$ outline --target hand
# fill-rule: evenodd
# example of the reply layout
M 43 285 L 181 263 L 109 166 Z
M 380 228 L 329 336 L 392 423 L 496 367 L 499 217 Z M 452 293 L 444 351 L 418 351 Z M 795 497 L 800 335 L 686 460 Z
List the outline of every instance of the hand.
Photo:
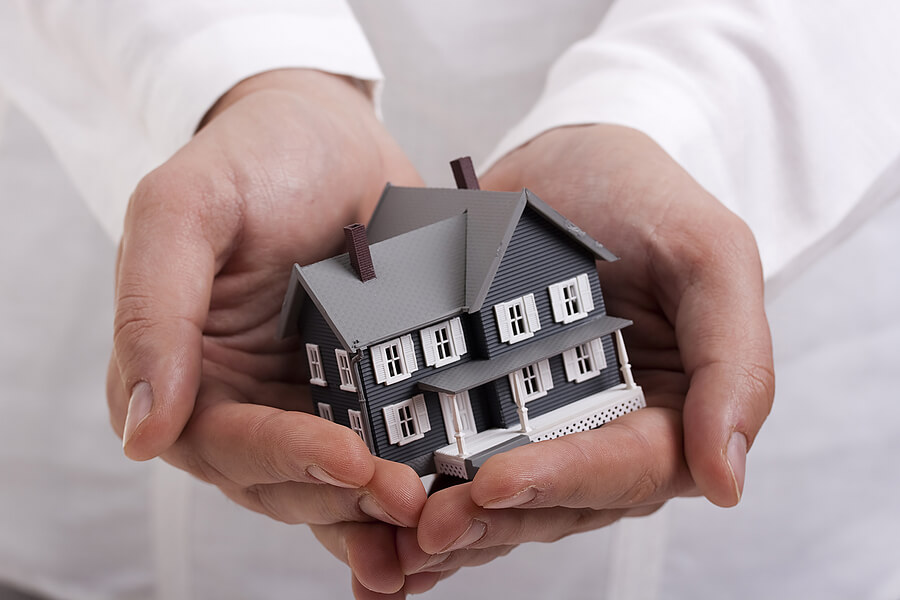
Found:
M 408 526 L 416 522 L 425 492 L 414 473 L 403 465 L 376 460 L 352 430 L 302 412 L 311 410 L 308 388 L 297 376 L 305 358 L 297 341 L 275 342 L 276 325 L 292 262 L 310 263 L 340 251 L 343 225 L 367 219 L 387 180 L 412 186 L 421 183 L 414 169 L 374 116 L 368 98 L 348 79 L 313 71 L 287 70 L 263 74 L 239 84 L 216 105 L 202 130 L 171 159 L 140 182 L 129 205 L 118 261 L 116 283 L 115 347 L 108 374 L 108 398 L 112 426 L 124 440 L 125 454 L 138 461 L 157 456 L 216 486 L 241 505 L 288 523 L 334 523 L 380 519 Z
M 755 241 L 745 224 L 701 188 L 668 155 L 642 133 L 618 126 L 598 125 L 555 129 L 546 133 L 502 159 L 482 180 L 483 188 L 507 190 L 530 189 L 623 259 L 598 266 L 608 313 L 635 321 L 623 332 L 637 383 L 644 388 L 648 407 L 594 430 L 522 447 L 488 459 L 472 482 L 433 494 L 424 507 L 414 539 L 399 541 L 401 567 L 406 573 L 448 571 L 490 560 L 525 541 L 552 541 L 577 532 L 602 527 L 622 517 L 650 514 L 672 496 L 702 494 L 720 507 L 738 503 L 744 484 L 746 454 L 771 407 L 774 391 L 771 342 L 763 302 L 763 280 Z

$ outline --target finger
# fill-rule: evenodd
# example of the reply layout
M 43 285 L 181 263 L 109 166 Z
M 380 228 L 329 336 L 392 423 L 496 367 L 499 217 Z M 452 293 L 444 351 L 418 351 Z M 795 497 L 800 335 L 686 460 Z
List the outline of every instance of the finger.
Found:
M 509 552 L 515 545 L 527 542 L 554 542 L 566 536 L 606 526 L 623 517 L 649 514 L 657 509 L 660 504 L 628 508 L 596 510 L 555 507 L 529 510 L 513 509 L 492 510 L 483 508 L 472 502 L 464 485 L 434 494 L 429 500 L 422 514 L 417 533 L 417 541 L 424 552 L 434 554 L 434 564 L 419 568 L 423 570 L 449 569 L 480 564 Z M 438 560 L 443 555 L 449 555 L 446 559 Z
M 231 498 L 241 505 L 286 523 L 328 524 L 350 521 L 362 522 L 376 520 L 400 527 L 411 527 L 415 525 L 425 501 L 425 490 L 416 474 L 406 465 L 379 459 L 375 474 L 365 487 L 353 490 L 326 485 L 318 485 L 290 482 L 272 484 L 254 485 L 246 487 L 222 485 L 223 491 Z
M 463 567 L 482 565 L 509 553 L 516 545 L 497 545 L 481 549 L 462 549 L 433 554 L 426 553 L 419 544 L 419 532 L 415 529 L 398 529 L 397 534 L 397 551 L 402 570 L 407 576 L 406 590 L 412 593 L 411 579 L 419 575 L 445 573 L 452 573 Z M 460 518 L 454 519 L 450 526 L 463 527 L 460 533 L 468 528 L 467 518 L 471 520 L 473 514 L 480 515 L 483 511 L 473 506 L 463 493 L 461 501 L 468 503 L 465 509 L 458 512 Z M 439 500 L 439 502 L 454 502 L 457 498 L 452 494 Z M 426 531 L 425 535 L 432 535 Z M 455 508 L 461 508 L 457 504 Z
M 405 580 L 397 556 L 395 541 L 395 527 L 380 523 L 339 523 L 332 525 L 315 525 L 310 527 L 318 540 L 337 558 L 349 566 L 353 572 L 354 579 L 363 589 L 382 594 L 395 594 L 401 591 Z M 358 591 L 354 584 L 354 595 Z M 365 593 L 361 588 L 360 593 Z
M 680 412 L 665 408 L 649 407 L 620 417 L 598 429 L 525 446 L 491 457 L 479 470 L 471 485 L 471 498 L 476 505 L 491 509 L 557 507 L 600 509 L 621 508 L 660 502 L 689 491 L 693 484 L 683 456 Z
M 145 177 L 136 191 L 128 211 L 117 272 L 114 346 L 122 393 L 129 398 L 126 421 L 123 427 L 125 453 L 135 460 L 145 460 L 159 454 L 177 439 L 192 410 L 200 379 L 202 331 L 207 315 L 217 257 L 225 248 L 215 248 L 204 230 L 201 211 L 192 206 L 210 196 L 209 184 L 178 176 L 174 169 L 164 167 Z M 228 211 L 223 210 L 216 226 L 221 238 L 231 240 L 235 235 L 229 229 Z
M 685 370 L 690 377 L 690 386 L 684 406 L 685 454 L 693 477 L 703 494 L 712 502 L 721 506 L 732 506 L 740 500 L 743 488 L 747 451 L 770 411 L 774 395 L 774 376 L 770 333 L 764 309 L 762 272 L 753 236 L 741 222 L 711 238 L 710 248 L 675 250 L 689 264 L 677 267 L 692 274 L 682 289 L 675 324 Z
M 309 414 L 236 401 L 236 391 L 217 382 L 207 382 L 201 389 L 197 408 L 183 434 L 170 451 L 164 455 L 167 461 L 213 484 L 244 486 L 289 482 L 324 483 L 343 488 L 358 488 L 367 484 L 375 473 L 375 462 L 368 449 L 359 437 L 347 428 Z

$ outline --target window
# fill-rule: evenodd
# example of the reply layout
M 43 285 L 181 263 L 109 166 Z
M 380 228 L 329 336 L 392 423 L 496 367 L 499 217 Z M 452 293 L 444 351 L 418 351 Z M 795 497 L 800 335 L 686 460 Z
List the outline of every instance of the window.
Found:
M 599 375 L 601 371 L 607 367 L 607 363 L 601 339 L 597 339 L 563 352 L 563 358 L 567 379 L 577 383 L 587 380 Z
M 382 408 L 388 435 L 389 443 L 401 446 L 424 437 L 425 432 L 431 431 L 431 427 L 424 396 L 420 394 L 408 400 Z
M 327 386 L 327 383 L 325 379 L 323 368 L 318 346 L 314 344 L 306 344 L 306 347 L 310 371 L 310 384 L 322 386 Z
M 564 323 L 569 323 L 587 316 L 594 307 L 590 281 L 588 274 L 581 274 L 574 278 L 551 285 L 548 289 L 555 322 Z
M 514 397 L 518 397 L 523 403 L 546 395 L 549 390 L 553 388 L 552 374 L 550 370 L 549 361 L 545 359 L 536 363 L 527 366 L 510 374 L 509 378 Z
M 318 409 L 318 413 L 320 417 L 328 420 L 333 422 L 334 418 L 332 408 L 330 404 L 319 402 L 317 405 Z
M 451 320 L 443 322 L 437 325 L 422 329 L 420 333 L 426 366 L 440 367 L 459 360 L 460 356 L 467 352 L 466 343 L 460 319 L 457 317 Z
M 360 411 L 348 409 L 348 414 L 350 427 L 362 440 L 368 444 L 365 433 L 365 429 L 363 423 L 362 415 Z
M 341 349 L 336 349 L 335 352 L 341 383 L 339 387 L 344 391 L 353 392 L 357 391 L 356 387 L 353 382 L 350 361 L 349 357 L 346 351 Z
M 468 435 L 476 433 L 476 425 L 475 423 L 468 391 L 464 391 L 455 395 L 455 399 L 456 405 L 462 426 L 460 433 Z M 455 418 L 453 410 L 454 397 L 440 392 L 439 397 L 448 443 L 452 444 L 456 443 L 456 431 Z
M 413 341 L 411 335 L 406 335 L 381 344 L 371 347 L 371 355 L 376 381 L 388 385 L 409 378 L 414 371 L 418 370 Z
M 501 341 L 511 344 L 532 337 L 536 331 L 541 328 L 540 320 L 533 293 L 507 302 L 494 305 L 499 334 Z

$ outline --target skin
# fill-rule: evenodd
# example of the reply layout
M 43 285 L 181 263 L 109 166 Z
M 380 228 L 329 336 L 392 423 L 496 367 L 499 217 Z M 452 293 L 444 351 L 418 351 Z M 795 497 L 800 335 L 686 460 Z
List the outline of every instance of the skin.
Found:
M 300 382 L 297 367 L 306 360 L 297 340 L 274 340 L 283 295 L 293 262 L 310 263 L 339 251 L 343 225 L 367 220 L 386 181 L 419 186 L 419 176 L 374 115 L 369 98 L 350 80 L 314 71 L 292 70 L 266 73 L 239 84 L 214 107 L 201 130 L 187 145 L 140 183 L 131 199 L 117 264 L 115 334 L 107 387 L 111 422 L 131 459 L 144 460 L 157 456 L 215 486 L 235 502 L 283 522 L 324 524 L 381 520 L 400 525 L 415 525 L 426 494 L 410 468 L 372 457 L 363 442 L 348 429 L 300 411 L 311 411 L 308 386 Z
M 703 495 L 719 506 L 734 506 L 743 491 L 746 453 L 771 408 L 774 390 L 771 341 L 763 304 L 763 280 L 756 244 L 746 225 L 704 190 L 646 135 L 624 127 L 596 125 L 551 130 L 504 158 L 481 181 L 483 188 L 505 190 L 530 189 L 620 256 L 620 262 L 597 264 L 609 313 L 635 321 L 624 333 L 635 379 L 645 390 L 648 408 L 624 416 L 596 430 L 517 448 L 489 459 L 471 482 L 438 491 L 427 500 L 416 529 L 397 529 L 396 548 L 401 569 L 409 578 L 427 574 L 444 577 L 464 567 L 483 564 L 510 552 L 518 544 L 531 541 L 551 542 L 572 534 L 602 527 L 619 519 L 650 514 L 671 497 Z M 416 584 L 415 592 L 439 580 L 408 579 Z M 381 597 L 357 591 L 358 598 Z
M 141 461 L 157 456 L 215 485 L 240 505 L 289 523 L 309 523 L 319 541 L 352 569 L 352 588 L 357 598 L 399 597 L 425 591 L 460 568 L 489 562 L 527 541 L 549 541 L 611 523 L 620 517 L 646 515 L 673 496 L 702 494 L 721 507 L 737 504 L 743 486 L 745 455 L 770 408 L 774 389 L 771 347 L 763 306 L 761 269 L 754 240 L 744 224 L 707 193 L 648 137 L 626 128 L 603 125 L 551 130 L 504 158 L 481 181 L 483 189 L 531 189 L 623 259 L 598 266 L 609 313 L 636 322 L 624 331 L 636 380 L 644 388 L 649 407 L 595 430 L 517 449 L 490 459 L 472 482 L 439 491 L 429 498 L 409 467 L 374 458 L 351 430 L 299 411 L 312 408 L 307 387 L 298 380 L 297 366 L 306 360 L 296 341 L 276 342 L 274 334 L 290 267 L 295 262 L 308 263 L 339 252 L 343 225 L 368 219 L 384 184 L 422 185 L 412 166 L 374 116 L 369 100 L 350 80 L 313 71 L 287 70 L 263 74 L 239 84 L 216 105 L 193 140 L 139 184 L 129 206 L 117 269 L 115 343 L 108 379 L 109 415 L 129 457 Z

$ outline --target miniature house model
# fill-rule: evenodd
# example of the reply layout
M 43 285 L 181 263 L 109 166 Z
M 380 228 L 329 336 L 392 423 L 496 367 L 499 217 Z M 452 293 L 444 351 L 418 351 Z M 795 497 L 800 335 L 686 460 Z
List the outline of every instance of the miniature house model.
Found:
M 318 416 L 351 428 L 360 435 L 375 456 L 408 464 L 420 475 L 435 472 L 470 479 L 489 456 L 517 446 L 594 428 L 645 405 L 642 390 L 633 382 L 620 330 L 631 322 L 607 315 L 594 262 L 617 260 L 613 254 L 526 189 L 516 193 L 480 191 L 468 159 L 452 163 L 460 190 L 386 187 L 368 230 L 360 224 L 345 228 L 349 252 L 311 265 L 294 267 L 281 315 L 280 336 L 301 335 L 306 350 L 310 389 Z

